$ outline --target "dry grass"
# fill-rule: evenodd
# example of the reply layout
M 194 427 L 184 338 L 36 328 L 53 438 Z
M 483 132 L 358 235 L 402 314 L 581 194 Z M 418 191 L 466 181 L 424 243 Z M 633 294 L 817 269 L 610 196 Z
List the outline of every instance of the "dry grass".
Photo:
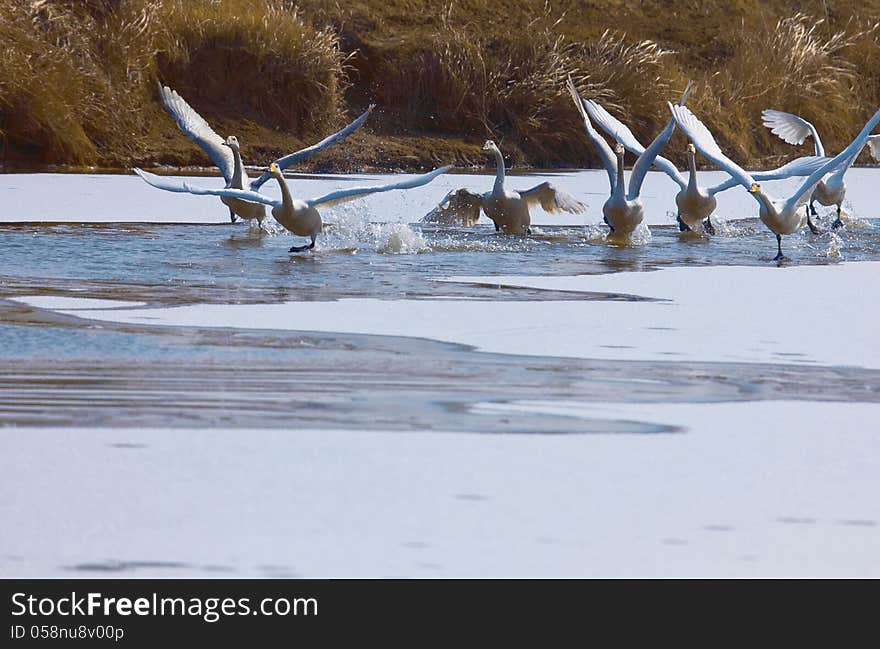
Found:
M 210 115 L 244 117 L 297 134 L 317 132 L 337 123 L 341 108 L 344 58 L 334 32 L 314 28 L 280 0 L 256 3 L 240 0 L 36 0 L 0 0 L 0 38 L 6 46 L 0 60 L 0 126 L 8 143 L 50 162 L 91 163 L 101 160 L 106 151 L 134 155 L 156 131 L 169 126 L 156 105 L 155 82 L 160 79 L 175 86 Z
M 791 152 L 760 125 L 760 110 L 767 107 L 799 113 L 817 125 L 830 152 L 839 149 L 877 107 L 880 73 L 880 7 L 847 0 L 828 0 L 811 7 L 816 15 L 794 14 L 794 0 L 627 1 L 623 0 L 457 0 L 265 0 L 0 0 L 0 128 L 4 156 L 47 162 L 88 163 L 173 157 L 169 149 L 182 139 L 157 102 L 154 82 L 160 79 L 176 88 L 211 121 L 265 138 L 251 145 L 269 148 L 279 130 L 299 137 L 317 135 L 336 125 L 348 102 L 354 112 L 373 99 L 381 105 L 369 126 L 385 136 L 433 135 L 433 142 L 466 141 L 455 150 L 474 150 L 487 137 L 497 139 L 516 164 L 559 165 L 595 162 L 563 85 L 570 71 L 584 95 L 596 99 L 648 141 L 668 119 L 665 101 L 675 98 L 688 78 L 699 81 L 689 103 L 740 160 L 753 165 Z M 425 159 L 417 145 L 402 154 L 395 145 L 378 165 Z M 374 159 L 368 148 L 384 151 L 374 140 L 363 146 L 362 159 Z M 682 158 L 674 143 L 671 157 Z
M 731 35 L 733 54 L 716 73 L 708 75 L 699 93 L 698 106 L 716 131 L 716 135 L 743 157 L 779 150 L 776 138 L 758 127 L 761 109 L 773 108 L 801 115 L 814 123 L 825 141 L 840 145 L 848 140 L 874 108 L 876 97 L 870 102 L 860 101 L 865 96 L 857 89 L 863 70 L 847 56 L 848 51 L 876 38 L 877 24 L 859 28 L 850 23 L 844 29 L 830 30 L 824 21 L 800 13 L 756 28 L 740 25 Z
M 597 99 L 641 127 L 656 126 L 659 108 L 668 97 L 669 79 L 662 76 L 663 63 L 669 53 L 651 41 L 628 43 L 624 34 L 606 31 L 596 42 L 584 45 L 569 41 L 556 29 L 566 16 L 554 16 L 548 4 L 535 19 L 503 34 L 486 35 L 483 27 L 456 15 L 450 4 L 444 11 L 433 39 L 396 62 L 387 72 L 387 81 L 379 89 L 381 102 L 400 117 L 409 128 L 477 137 L 492 137 L 517 147 L 535 164 L 555 164 L 576 158 L 583 149 L 578 122 L 572 119 L 572 103 L 565 89 L 565 76 L 571 72 L 586 95 Z

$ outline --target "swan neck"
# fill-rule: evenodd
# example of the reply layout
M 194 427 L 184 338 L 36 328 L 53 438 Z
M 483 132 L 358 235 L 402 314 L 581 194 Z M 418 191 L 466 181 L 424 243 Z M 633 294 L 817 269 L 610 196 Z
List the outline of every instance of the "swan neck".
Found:
M 698 185 L 697 180 L 697 171 L 694 152 L 689 151 L 688 154 L 689 179 L 688 184 L 689 188 L 697 188 Z
M 292 198 L 286 181 L 282 175 L 279 173 L 274 176 L 278 183 L 281 191 L 282 196 L 283 206 L 288 209 L 292 208 Z
M 232 188 L 241 189 L 243 188 L 243 168 L 242 161 L 239 149 L 236 146 L 231 147 L 234 161 L 233 177 L 232 175 L 231 186 Z
M 613 194 L 619 195 L 623 195 L 624 191 L 624 152 L 617 152 L 617 169 L 616 180 Z
M 776 209 L 769 197 L 761 190 L 754 193 L 754 195 L 759 202 L 765 207 L 768 212 L 772 214 L 776 212 Z
M 495 194 L 503 193 L 503 189 L 505 177 L 505 167 L 503 157 L 500 151 L 496 147 L 494 154 L 496 161 L 497 170 L 496 171 L 496 177 L 493 190 Z

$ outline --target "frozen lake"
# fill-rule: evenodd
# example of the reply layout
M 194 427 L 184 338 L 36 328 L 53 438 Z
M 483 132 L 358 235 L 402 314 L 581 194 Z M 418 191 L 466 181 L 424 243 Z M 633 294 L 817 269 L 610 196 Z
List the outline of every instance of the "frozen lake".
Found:
M 671 209 L 675 186 L 663 176 L 649 173 L 645 194 L 648 231 L 632 246 L 609 245 L 599 224 L 608 180 L 598 171 L 511 176 L 510 186 L 524 189 L 548 178 L 590 205 L 585 215 L 533 214 L 534 237 L 497 236 L 485 216 L 474 229 L 423 227 L 416 222 L 451 188 L 489 189 L 491 175 L 449 174 L 418 190 L 377 195 L 321 214 L 332 223 L 312 254 L 288 255 L 293 237 L 232 224 L 218 199 L 159 192 L 132 175 L 22 174 L 0 175 L 0 521 L 0 576 L 880 576 L 880 347 L 876 343 L 880 281 L 880 223 L 872 193 L 880 171 L 855 168 L 848 177 L 847 227 L 837 233 L 792 235 L 783 241 L 789 261 L 775 264 L 775 238 L 757 219 L 755 200 L 736 188 L 720 197 L 714 238 L 678 234 Z M 387 177 L 298 177 L 290 184 L 304 197 Z M 192 182 L 211 186 L 218 178 L 194 177 Z

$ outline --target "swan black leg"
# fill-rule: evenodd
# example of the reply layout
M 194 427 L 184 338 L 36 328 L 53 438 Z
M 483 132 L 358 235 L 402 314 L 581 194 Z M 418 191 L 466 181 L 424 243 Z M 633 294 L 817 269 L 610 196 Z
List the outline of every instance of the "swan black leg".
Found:
M 311 235 L 311 243 L 301 246 L 294 246 L 289 249 L 289 252 L 301 252 L 313 249 L 315 247 L 316 237 L 315 235 Z
M 711 221 L 710 217 L 708 217 L 704 223 L 704 229 L 708 234 L 712 235 L 716 235 L 716 230 Z
M 235 223 L 236 221 L 236 216 L 232 209 L 230 207 L 229 211 L 231 223 Z
M 680 232 L 687 232 L 692 231 L 690 227 L 682 220 L 679 213 L 676 218 Z
M 811 203 L 809 207 L 810 208 L 806 208 L 807 216 L 807 224 L 812 234 L 817 235 L 822 234 L 822 230 L 815 225 L 811 218 L 811 212 L 815 215 L 815 209 L 813 208 Z
M 840 217 L 841 215 L 841 205 L 837 205 L 837 217 L 832 226 L 832 230 L 837 230 L 844 225 Z
M 774 257 L 774 261 L 781 261 L 787 258 L 783 255 L 781 243 L 782 241 L 782 236 L 778 234 L 776 235 L 778 246 L 778 253 L 776 257 Z

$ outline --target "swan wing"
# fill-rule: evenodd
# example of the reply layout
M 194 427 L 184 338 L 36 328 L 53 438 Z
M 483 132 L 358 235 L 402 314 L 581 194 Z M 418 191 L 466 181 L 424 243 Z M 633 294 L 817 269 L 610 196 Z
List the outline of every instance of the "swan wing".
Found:
M 196 111 L 175 91 L 167 86 L 159 85 L 159 95 L 166 110 L 175 120 L 179 128 L 208 155 L 221 172 L 228 184 L 232 179 L 234 167 L 234 159 L 231 149 L 223 144 L 224 141 Z
M 546 212 L 550 213 L 563 211 L 570 213 L 581 213 L 586 210 L 586 206 L 571 195 L 558 189 L 549 182 L 544 182 L 528 190 L 518 192 L 520 196 L 526 201 L 529 206 L 539 204 Z
M 479 220 L 483 196 L 468 189 L 463 188 L 450 191 L 439 203 L 436 207 L 420 220 L 424 223 L 440 223 L 450 225 L 457 225 L 472 226 Z
M 567 86 L 570 94 L 582 118 L 587 136 L 600 158 L 608 176 L 611 189 L 613 190 L 616 181 L 617 167 L 616 156 L 606 141 L 597 133 L 593 127 L 588 114 L 585 109 L 583 100 L 579 94 L 569 74 L 567 81 Z
M 428 184 L 438 176 L 448 171 L 452 166 L 443 166 L 428 173 L 400 182 L 376 186 L 368 186 L 338 190 L 317 198 L 310 199 L 306 201 L 310 206 L 325 205 L 330 206 L 346 202 L 365 195 L 382 192 L 415 188 Z
M 195 186 L 183 181 L 146 172 L 138 168 L 133 168 L 133 171 L 151 186 L 167 191 L 197 195 L 207 195 L 231 197 L 247 201 L 273 206 L 281 205 L 281 200 L 275 200 L 253 191 L 229 188 L 211 188 Z
M 762 120 L 765 127 L 769 128 L 771 132 L 789 144 L 796 145 L 802 144 L 808 137 L 813 136 L 815 152 L 817 156 L 824 156 L 824 148 L 818 133 L 813 124 L 797 115 L 771 109 L 764 109 L 762 113 Z
M 586 100 L 584 103 L 590 116 L 601 129 L 621 143 L 624 148 L 641 159 L 646 150 L 628 127 L 615 118 L 596 102 L 592 100 Z M 659 156 L 659 153 L 668 141 L 674 129 L 674 123 L 671 119 L 668 125 L 661 134 L 666 139 L 658 138 L 653 141 L 659 145 L 655 152 L 650 156 L 650 161 L 639 177 L 636 184 L 640 187 L 646 173 L 651 166 L 655 165 L 664 172 L 683 189 L 688 185 L 672 162 Z M 631 177 L 630 184 L 630 193 L 632 193 L 633 181 Z M 633 169 L 634 177 L 638 161 Z
M 750 175 L 757 181 L 782 179 L 797 176 L 807 176 L 828 162 L 830 158 L 818 156 L 803 156 L 773 170 L 754 172 Z M 741 184 L 734 177 L 727 180 L 706 190 L 711 196 Z
M 319 142 L 311 146 L 277 159 L 275 163 L 283 170 L 324 150 L 347 137 L 359 129 L 365 122 L 375 107 L 372 103 L 361 115 L 341 130 L 325 138 Z M 251 183 L 250 188 L 256 191 L 271 178 L 271 174 L 266 171 Z
M 670 109 L 677 125 L 688 138 L 697 150 L 706 158 L 725 171 L 740 184 L 749 189 L 756 182 L 749 174 L 725 155 L 721 150 L 708 128 L 685 106 L 675 106 L 669 103 Z
M 880 120 L 880 110 L 877 110 L 853 141 L 839 154 L 811 173 L 800 187 L 786 202 L 786 209 L 797 208 L 805 203 L 815 187 L 825 174 L 833 171 L 842 165 L 850 165 L 869 140 L 871 132 Z

